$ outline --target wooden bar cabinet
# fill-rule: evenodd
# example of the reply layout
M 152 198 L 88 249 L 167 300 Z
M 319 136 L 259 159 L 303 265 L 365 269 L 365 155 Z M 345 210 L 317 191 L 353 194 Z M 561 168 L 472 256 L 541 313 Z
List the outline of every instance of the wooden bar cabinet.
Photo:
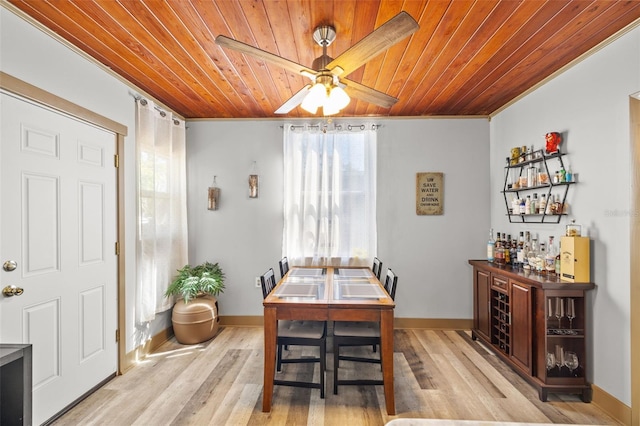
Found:
M 521 376 L 537 389 L 541 400 L 546 402 L 548 393 L 579 393 L 584 402 L 590 402 L 592 396 L 591 385 L 587 382 L 588 362 L 586 341 L 589 337 L 587 324 L 586 292 L 596 287 L 594 283 L 571 283 L 560 280 L 555 274 L 541 275 L 526 270 L 496 265 L 483 260 L 468 260 L 473 269 L 474 316 L 472 338 L 479 340 L 491 349 Z

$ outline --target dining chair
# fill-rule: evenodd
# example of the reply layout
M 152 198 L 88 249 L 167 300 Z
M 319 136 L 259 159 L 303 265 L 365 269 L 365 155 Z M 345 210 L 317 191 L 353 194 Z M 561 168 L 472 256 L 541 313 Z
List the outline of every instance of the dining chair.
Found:
M 373 264 L 371 269 L 374 275 L 379 279 L 380 279 L 382 266 L 382 262 L 376 256 L 373 261 Z
M 334 388 L 333 393 L 338 395 L 338 385 L 383 385 L 383 379 L 360 379 L 338 380 L 338 369 L 341 360 L 346 361 L 381 364 L 381 358 L 361 356 L 354 356 L 340 355 L 340 347 L 367 346 L 373 346 L 373 352 L 376 352 L 375 348 L 380 344 L 380 326 L 379 322 L 358 322 L 334 321 L 333 340 L 334 366 Z M 398 278 L 392 270 L 388 268 L 385 280 L 384 287 L 391 298 L 395 300 L 396 289 Z
M 276 370 L 282 372 L 282 364 L 295 363 L 320 363 L 320 378 L 319 383 L 312 382 L 285 380 L 274 379 L 274 385 L 281 385 L 307 388 L 320 389 L 320 397 L 324 399 L 325 387 L 326 355 L 326 334 L 327 326 L 325 321 L 278 320 L 277 337 Z M 319 348 L 319 357 L 286 358 L 282 357 L 282 346 L 314 346 Z M 275 287 L 276 283 L 273 268 L 271 268 L 261 276 L 261 282 L 263 298 L 267 297 Z
M 285 275 L 289 270 L 289 266 L 288 259 L 285 255 L 279 262 L 279 266 L 281 277 L 282 279 Z

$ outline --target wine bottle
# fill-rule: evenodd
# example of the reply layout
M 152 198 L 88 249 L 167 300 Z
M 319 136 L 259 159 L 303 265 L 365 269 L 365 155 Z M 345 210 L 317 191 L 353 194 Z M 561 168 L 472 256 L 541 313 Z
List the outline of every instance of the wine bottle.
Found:
M 490 230 L 488 243 L 487 244 L 487 261 L 493 263 L 495 260 L 495 241 L 493 235 L 493 229 L 491 228 Z

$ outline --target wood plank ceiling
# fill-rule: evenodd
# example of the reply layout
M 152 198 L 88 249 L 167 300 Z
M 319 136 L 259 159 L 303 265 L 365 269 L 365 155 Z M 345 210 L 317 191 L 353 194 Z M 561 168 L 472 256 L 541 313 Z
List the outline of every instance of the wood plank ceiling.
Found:
M 323 49 L 313 41 L 312 34 L 317 25 L 333 25 L 338 37 L 328 48 L 328 55 L 334 58 L 402 10 L 408 12 L 420 25 L 419 30 L 350 74 L 349 79 L 400 99 L 390 110 L 354 98 L 339 116 L 486 116 L 496 111 L 620 31 L 640 23 L 640 1 L 582 0 L 482 0 L 478 1 L 410 0 L 305 0 L 202 1 L 194 0 L 8 0 L 16 11 L 20 10 L 118 74 L 186 118 L 249 118 L 282 117 L 273 112 L 308 82 L 306 78 L 277 66 L 216 45 L 214 40 L 219 34 L 227 36 L 309 67 Z M 286 117 L 304 117 L 310 115 L 297 106 Z

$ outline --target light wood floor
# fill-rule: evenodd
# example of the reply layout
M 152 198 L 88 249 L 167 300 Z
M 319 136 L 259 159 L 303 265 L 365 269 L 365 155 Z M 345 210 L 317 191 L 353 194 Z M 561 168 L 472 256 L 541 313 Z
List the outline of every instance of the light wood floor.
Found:
M 56 421 L 56 425 L 100 424 L 117 425 L 208 425 L 382 425 L 396 418 L 424 418 L 545 423 L 619 425 L 594 404 L 583 403 L 576 395 L 550 395 L 548 403 L 539 401 L 536 391 L 497 358 L 471 339 L 467 331 L 395 330 L 395 387 L 397 416 L 387 416 L 382 386 L 347 386 L 339 388 L 339 395 L 333 395 L 333 369 L 332 354 L 327 354 L 326 399 L 320 399 L 318 390 L 276 386 L 271 413 L 262 413 L 263 329 L 258 327 L 226 327 L 212 340 L 203 344 L 186 346 L 171 341 L 124 375 L 115 378 Z M 353 376 L 380 375 L 380 365 L 343 362 L 340 368 L 341 377 Z M 289 378 L 308 379 L 318 372 L 318 364 L 288 364 L 280 375 Z M 290 352 L 298 355 L 297 349 L 291 348 Z

